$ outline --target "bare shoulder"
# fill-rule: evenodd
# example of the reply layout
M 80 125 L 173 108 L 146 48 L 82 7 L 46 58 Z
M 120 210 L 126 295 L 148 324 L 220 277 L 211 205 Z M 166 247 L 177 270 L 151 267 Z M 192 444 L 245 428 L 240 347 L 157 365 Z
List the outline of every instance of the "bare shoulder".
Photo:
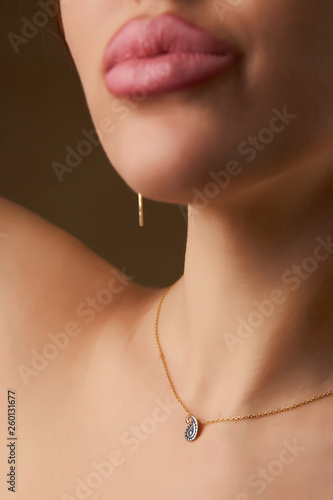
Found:
M 34 345 L 39 338 L 43 338 L 49 332 L 62 331 L 67 328 L 69 333 L 74 335 L 76 326 L 80 323 L 97 328 L 105 319 L 117 314 L 127 303 L 134 307 L 148 291 L 133 282 L 133 278 L 96 254 L 79 240 L 62 229 L 22 206 L 0 197 L 0 324 L 2 331 L 10 332 L 11 340 L 22 346 L 33 338 Z

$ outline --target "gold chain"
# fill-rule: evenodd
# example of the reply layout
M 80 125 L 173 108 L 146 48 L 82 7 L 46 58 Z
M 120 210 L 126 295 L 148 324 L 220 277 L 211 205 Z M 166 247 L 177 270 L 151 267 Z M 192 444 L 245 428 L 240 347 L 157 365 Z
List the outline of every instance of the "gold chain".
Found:
M 293 409 L 311 402 L 333 394 L 333 389 L 331 391 L 324 393 L 301 402 L 285 407 L 274 410 L 269 411 L 260 413 L 241 416 L 228 417 L 212 420 L 202 420 L 196 419 L 198 423 L 205 424 L 215 423 L 225 421 L 232 421 L 244 419 L 255 418 L 278 413 Z M 162 303 L 166 295 L 170 289 L 174 286 L 176 282 L 175 282 L 166 289 L 161 298 L 159 304 L 155 320 L 155 336 L 160 355 L 168 381 L 176 398 L 181 405 L 189 415 L 190 413 L 177 394 L 166 366 L 165 360 L 163 355 L 158 337 L 158 328 L 157 330 L 159 315 Z

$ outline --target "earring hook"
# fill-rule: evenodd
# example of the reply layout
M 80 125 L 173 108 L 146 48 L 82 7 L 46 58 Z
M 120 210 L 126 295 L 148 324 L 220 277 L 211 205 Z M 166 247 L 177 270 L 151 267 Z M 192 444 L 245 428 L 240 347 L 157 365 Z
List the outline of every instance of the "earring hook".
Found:
M 142 194 L 140 193 L 138 193 L 138 197 L 139 215 L 139 226 L 142 227 L 143 227 L 144 224 L 143 219 L 143 209 Z

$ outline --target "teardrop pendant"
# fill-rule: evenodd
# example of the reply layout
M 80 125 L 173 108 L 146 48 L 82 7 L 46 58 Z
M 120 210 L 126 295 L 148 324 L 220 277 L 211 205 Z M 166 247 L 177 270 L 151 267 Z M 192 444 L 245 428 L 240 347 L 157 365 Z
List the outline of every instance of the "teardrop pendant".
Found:
M 191 441 L 192 441 L 197 438 L 198 430 L 198 422 L 194 416 L 190 414 L 186 416 L 185 421 L 189 424 L 185 431 L 185 436 L 186 440 Z

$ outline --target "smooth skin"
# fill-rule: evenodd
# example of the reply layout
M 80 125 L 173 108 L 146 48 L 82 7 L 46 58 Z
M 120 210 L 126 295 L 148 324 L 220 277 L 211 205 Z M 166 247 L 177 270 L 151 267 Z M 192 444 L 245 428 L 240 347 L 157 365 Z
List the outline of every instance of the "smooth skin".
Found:
M 111 162 L 130 188 L 150 199 L 189 205 L 188 232 L 184 273 L 166 297 L 160 315 L 159 336 L 171 378 L 182 401 L 201 420 L 263 412 L 292 404 L 333 389 L 333 201 L 333 5 L 331 0 L 244 0 L 239 2 L 127 0 L 71 0 L 61 5 L 65 36 L 80 76 L 96 130 L 101 131 L 105 118 L 115 124 L 112 134 L 100 133 L 103 146 Z M 94 298 L 101 297 L 117 270 L 73 237 L 25 209 L 2 198 L 0 205 L 0 232 L 8 235 L 0 244 L 1 330 L 4 334 L 3 364 L 5 371 L 3 395 L 10 386 L 17 390 L 19 425 L 19 486 L 16 499 L 117 499 L 306 500 L 331 500 L 333 496 L 333 395 L 285 413 L 262 418 L 206 425 L 196 441 L 189 443 L 184 439 L 185 413 L 173 395 L 165 375 L 154 338 L 154 321 L 158 303 L 165 289 L 147 289 L 118 274 L 112 282 L 112 301 L 98 310 Z M 244 56 L 229 73 L 193 88 L 144 99 L 121 102 L 107 92 L 103 81 L 102 56 L 110 37 L 132 17 L 151 17 L 170 11 L 235 43 Z M 22 365 L 32 368 L 35 352 L 50 354 L 50 333 L 65 332 L 68 343 L 45 365 L 35 360 L 35 373 L 22 374 Z M 227 187 L 217 182 L 227 171 L 231 176 Z M 8 465 L 2 461 L 1 472 L 6 473 Z M 253 155 L 241 153 L 251 146 Z

